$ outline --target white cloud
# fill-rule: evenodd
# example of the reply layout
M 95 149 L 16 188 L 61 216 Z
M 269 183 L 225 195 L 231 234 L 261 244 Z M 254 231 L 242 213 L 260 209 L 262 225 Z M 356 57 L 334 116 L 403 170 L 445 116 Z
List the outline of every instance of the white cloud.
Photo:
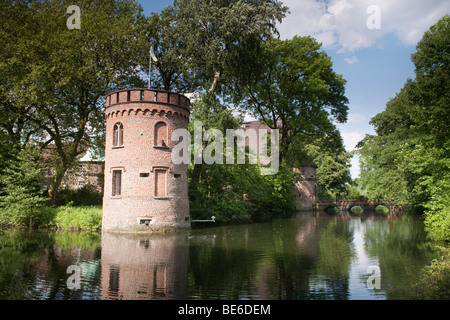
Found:
M 351 65 L 352 64 L 354 64 L 358 62 L 358 60 L 356 56 L 354 56 L 345 58 L 344 59 L 347 63 Z
M 352 178 L 354 179 L 358 177 L 360 173 L 360 167 L 359 158 L 356 154 L 352 159 L 351 161 L 351 165 L 350 172 Z
M 345 147 L 348 152 L 353 151 L 358 143 L 359 142 L 363 139 L 365 135 L 362 133 L 358 131 L 342 131 L 341 129 L 341 134 L 344 141 L 344 143 Z M 359 157 L 355 154 L 351 160 L 350 174 L 353 179 L 357 178 L 359 176 L 360 170 Z
M 365 136 L 364 134 L 358 131 L 341 131 L 341 134 L 344 141 L 344 145 L 345 145 L 347 151 L 353 151 L 355 147 Z
M 309 35 L 315 37 L 326 48 L 336 49 L 339 53 L 348 52 L 353 52 L 359 49 L 372 47 L 383 34 L 394 32 L 402 42 L 408 45 L 415 45 L 422 37 L 424 32 L 439 19 L 450 11 L 450 2 L 446 0 L 431 0 L 427 1 L 415 0 L 333 0 L 326 1 L 319 0 L 283 0 L 284 4 L 289 7 L 291 12 L 278 27 L 282 38 L 291 38 L 295 35 L 305 36 Z M 367 13 L 367 8 L 372 5 L 380 7 L 381 29 L 369 29 L 366 24 L 371 14 Z

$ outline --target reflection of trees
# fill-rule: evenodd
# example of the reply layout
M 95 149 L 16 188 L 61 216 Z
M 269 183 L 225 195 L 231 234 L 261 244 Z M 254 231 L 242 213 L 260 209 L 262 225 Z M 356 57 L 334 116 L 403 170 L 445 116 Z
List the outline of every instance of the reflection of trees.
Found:
M 82 293 L 67 289 L 66 283 L 60 279 L 67 279 L 69 275 L 66 272 L 68 266 L 77 263 L 76 257 L 83 258 L 87 253 L 91 259 L 95 254 L 94 247 L 100 248 L 100 241 L 98 237 L 95 247 L 95 237 L 90 236 L 88 241 L 90 245 L 88 251 L 82 250 L 82 245 L 75 249 L 67 244 L 60 248 L 57 243 L 64 238 L 64 242 L 70 238 L 74 243 L 81 244 L 86 242 L 85 234 L 77 233 L 70 235 L 59 234 L 59 238 L 54 233 L 17 231 L 2 231 L 0 235 L 0 299 L 75 299 Z M 74 255 L 74 250 L 78 250 L 78 255 Z
M 234 226 L 231 228 L 220 228 L 197 230 L 193 230 L 190 242 L 188 286 L 188 295 L 195 299 L 238 299 L 243 293 L 254 292 L 253 284 L 255 280 L 256 270 L 257 265 L 261 258 L 263 249 L 261 245 L 253 248 L 249 243 L 250 240 L 253 244 L 254 237 L 258 239 L 258 233 L 250 235 L 251 226 Z
M 190 243 L 189 272 L 188 280 L 189 286 L 189 296 L 200 299 L 235 299 L 254 296 L 259 298 L 288 300 L 293 299 L 308 299 L 321 298 L 348 299 L 348 278 L 350 262 L 353 253 L 352 242 L 352 234 L 345 221 L 316 218 L 309 214 L 299 215 L 296 219 L 276 220 L 270 223 L 209 229 L 192 232 Z
M 417 271 L 425 265 L 427 261 L 433 253 L 433 249 L 425 245 L 426 235 L 421 221 L 411 215 L 405 214 L 395 219 L 374 219 L 365 223 L 365 250 L 369 255 L 378 257 L 381 274 L 381 288 L 386 290 L 387 299 L 409 299 L 411 296 L 411 290 L 405 289 L 410 287 L 417 280 L 420 275 Z
M 27 289 L 28 265 L 36 263 L 42 256 L 42 248 L 40 251 L 39 248 L 40 240 L 27 236 L 27 234 L 22 232 L 8 231 L 0 231 L 0 300 L 13 299 L 21 299 L 25 296 Z
M 304 299 L 308 288 L 308 271 L 314 267 L 318 248 L 317 243 L 317 231 L 311 216 L 305 215 L 296 219 L 278 219 L 269 223 L 265 223 L 219 228 L 205 229 L 200 232 L 192 232 L 192 237 L 190 241 L 189 278 L 189 291 L 198 299 L 235 299 L 255 296 L 259 298 L 278 299 Z
M 260 288 L 265 288 L 264 292 L 267 298 L 284 300 L 299 299 L 305 299 L 305 294 L 308 290 L 308 281 L 309 271 L 313 268 L 315 261 L 315 257 L 317 234 L 311 215 L 300 215 L 294 220 L 279 220 L 272 223 L 272 239 L 273 246 L 268 249 L 267 254 L 270 259 L 270 263 L 265 263 L 263 267 L 259 270 L 260 276 Z
M 338 219 L 328 220 L 329 221 L 322 220 L 319 229 L 319 241 L 320 251 L 318 261 L 316 267 L 316 272 L 317 276 L 311 279 L 311 298 L 314 298 L 317 293 L 319 293 L 318 298 L 324 299 L 340 299 L 338 300 L 348 299 L 349 295 L 349 271 L 351 260 L 354 254 L 354 250 L 352 242 L 353 236 L 352 232 L 349 228 L 348 222 Z

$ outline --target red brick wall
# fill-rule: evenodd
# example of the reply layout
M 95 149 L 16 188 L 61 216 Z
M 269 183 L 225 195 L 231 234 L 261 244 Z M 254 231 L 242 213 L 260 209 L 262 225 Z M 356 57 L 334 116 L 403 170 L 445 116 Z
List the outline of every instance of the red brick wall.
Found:
M 190 227 L 189 214 L 187 165 L 173 165 L 171 158 L 171 151 L 177 142 L 169 141 L 173 130 L 183 128 L 187 129 L 189 118 L 189 102 L 187 98 L 178 94 L 164 91 L 141 89 L 131 89 L 110 94 L 106 100 L 106 135 L 105 158 L 105 183 L 103 205 L 103 229 L 108 231 L 127 232 L 145 232 Z M 155 127 L 158 122 L 164 122 L 166 126 L 167 148 L 155 147 Z M 122 170 L 121 196 L 112 197 L 112 173 L 116 170 Z M 113 148 L 113 126 L 119 122 L 123 124 L 123 147 Z M 159 170 L 165 170 L 166 178 L 162 187 L 162 180 L 156 179 Z M 150 225 L 146 226 L 138 223 L 143 216 L 151 219 Z M 164 188 L 167 192 L 161 193 L 160 188 Z M 174 174 L 181 174 L 176 179 Z M 168 101 L 179 104 L 169 104 Z M 159 180 L 159 184 L 154 183 Z M 117 104 L 117 95 L 119 99 Z

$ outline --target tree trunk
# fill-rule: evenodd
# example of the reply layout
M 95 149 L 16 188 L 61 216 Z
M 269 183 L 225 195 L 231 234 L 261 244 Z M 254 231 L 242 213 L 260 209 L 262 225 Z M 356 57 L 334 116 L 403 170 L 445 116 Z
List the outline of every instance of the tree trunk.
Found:
M 57 193 L 64 177 L 65 173 L 67 169 L 63 167 L 58 167 L 56 170 L 55 174 L 52 179 L 52 181 L 50 187 L 48 191 L 49 198 L 48 203 L 51 207 L 56 205 L 56 199 Z
M 199 183 L 202 170 L 202 164 L 195 164 L 193 167 L 191 178 L 193 183 Z

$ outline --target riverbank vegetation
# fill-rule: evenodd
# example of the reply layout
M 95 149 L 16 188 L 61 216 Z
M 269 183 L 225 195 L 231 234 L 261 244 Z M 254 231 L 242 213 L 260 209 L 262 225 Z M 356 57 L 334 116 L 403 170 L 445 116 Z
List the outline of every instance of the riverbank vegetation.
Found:
M 387 103 L 385 111 L 375 116 L 371 121 L 375 128 L 376 135 L 368 135 L 359 144 L 361 167 L 360 186 L 365 192 L 365 196 L 372 200 L 383 200 L 408 206 L 418 213 L 423 215 L 426 228 L 430 237 L 436 240 L 445 242 L 441 258 L 433 261 L 432 265 L 424 269 L 422 277 L 416 289 L 418 299 L 450 299 L 450 252 L 447 247 L 450 237 L 450 129 L 448 122 L 450 115 L 450 57 L 448 50 L 450 43 L 450 16 L 446 15 L 427 31 L 417 46 L 417 51 L 411 56 L 415 67 L 415 79 L 408 79 L 401 91 Z
M 369 200 L 382 200 L 411 206 L 425 215 L 425 223 L 431 236 L 436 239 L 450 241 L 450 147 L 448 118 L 450 118 L 450 59 L 448 52 L 450 41 L 450 16 L 446 15 L 427 32 L 417 46 L 417 51 L 411 56 L 415 67 L 415 79 L 408 79 L 401 91 L 387 103 L 385 111 L 375 116 L 371 121 L 375 128 L 376 135 L 368 135 L 359 144 L 358 154 L 360 154 L 361 168 L 360 184 Z

